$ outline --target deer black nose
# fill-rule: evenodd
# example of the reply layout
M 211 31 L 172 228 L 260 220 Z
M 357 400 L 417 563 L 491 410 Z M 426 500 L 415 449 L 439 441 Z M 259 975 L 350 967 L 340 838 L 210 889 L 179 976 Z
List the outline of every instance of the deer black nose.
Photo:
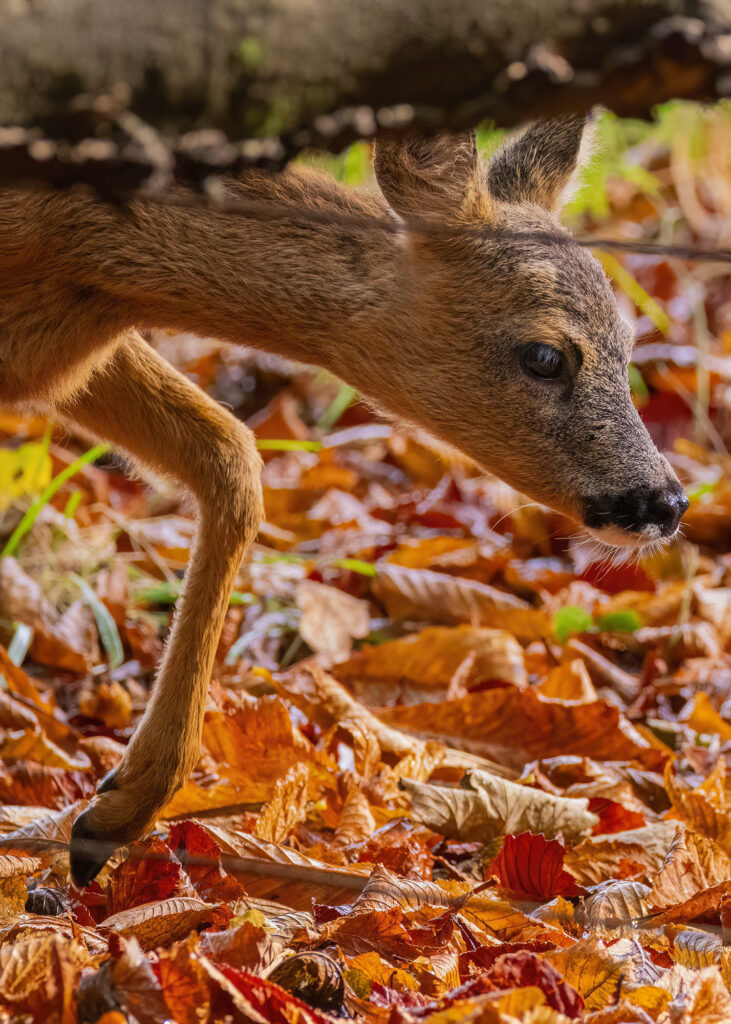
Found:
M 674 534 L 681 518 L 690 505 L 678 481 L 673 481 L 663 488 L 639 488 L 618 493 L 607 493 L 585 500 L 584 523 L 590 528 L 615 527 L 632 532 L 640 532 L 650 527 L 657 527 L 661 536 L 670 536 Z

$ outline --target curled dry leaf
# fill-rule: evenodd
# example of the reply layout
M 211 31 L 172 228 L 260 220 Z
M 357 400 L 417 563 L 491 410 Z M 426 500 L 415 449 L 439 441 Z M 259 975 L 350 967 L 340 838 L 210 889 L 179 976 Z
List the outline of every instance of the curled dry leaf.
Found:
M 245 833 L 222 828 L 198 821 L 197 826 L 210 836 L 222 852 L 222 863 L 226 870 L 233 873 L 245 883 L 247 894 L 264 899 L 273 893 L 279 901 L 296 909 L 311 909 L 312 900 L 336 902 L 341 895 L 349 898 L 362 890 L 369 873 L 366 867 L 351 864 L 347 870 L 337 868 L 285 846 Z
M 26 877 L 32 875 L 41 868 L 42 862 L 40 858 L 22 856 L 18 856 L 13 854 L 0 853 L 0 880 L 8 879 L 18 877 Z
M 275 842 L 283 842 L 297 823 L 305 819 L 307 795 L 308 771 L 306 765 L 300 763 L 292 768 L 275 783 L 274 791 L 270 799 L 264 806 L 256 825 L 255 834 L 263 839 Z
M 359 702 L 331 675 L 315 664 L 309 662 L 306 668 L 299 668 L 284 674 L 274 682 L 282 696 L 290 700 L 323 728 L 328 728 L 334 724 L 347 725 L 353 721 L 376 737 L 381 749 L 400 756 L 404 756 L 415 752 L 422 746 L 419 740 L 387 725 Z
M 107 891 L 107 915 L 113 916 L 141 905 L 157 902 L 173 896 L 197 896 L 196 892 L 185 875 L 180 863 L 173 855 L 168 845 L 160 840 L 150 840 L 146 842 L 133 844 L 129 850 L 129 855 L 110 873 Z
M 346 660 L 352 649 L 352 640 L 366 638 L 370 632 L 370 613 L 368 603 L 358 599 L 337 588 L 306 579 L 296 589 L 296 602 L 302 613 L 299 625 L 300 635 L 314 652 L 330 656 L 335 662 Z
M 673 951 L 675 962 L 681 966 L 696 970 L 713 965 L 720 962 L 723 948 L 722 942 L 720 937 L 709 932 L 692 929 L 686 929 L 676 934 L 673 941 Z
M 599 818 L 588 810 L 588 799 L 559 797 L 479 771 L 472 771 L 465 776 L 461 788 L 452 788 L 419 783 L 404 778 L 402 785 L 411 794 L 413 812 L 417 819 L 436 831 L 448 836 L 468 841 L 485 841 L 496 836 L 522 832 L 542 833 L 550 839 L 558 835 L 574 840 L 588 834 L 597 823 Z
M 565 982 L 572 986 L 582 997 L 588 1010 L 600 1009 L 610 1003 L 616 1002 L 624 976 L 630 972 L 631 964 L 626 960 L 612 955 L 597 938 L 583 939 L 566 949 L 546 952 L 545 958 L 555 966 L 562 976 Z
M 381 600 L 392 617 L 398 619 L 410 618 L 469 623 L 474 626 L 488 626 L 509 631 L 521 642 L 529 642 L 551 634 L 550 618 L 543 610 L 533 608 L 525 601 L 481 582 L 429 570 L 413 569 L 382 562 L 372 588 L 375 595 Z
M 334 843 L 339 846 L 360 842 L 370 837 L 376 830 L 376 824 L 367 798 L 357 786 L 352 786 L 344 802 L 334 836 Z
M 460 625 L 455 627 L 433 626 L 411 635 L 376 645 L 366 645 L 334 670 L 334 674 L 367 703 L 373 705 L 389 703 L 405 691 L 407 695 L 421 695 L 421 700 L 445 692 L 452 677 L 468 656 L 472 656 L 468 671 L 462 681 L 465 686 L 481 680 L 499 680 L 523 687 L 527 682 L 523 650 L 511 633 L 501 630 Z
M 76 818 L 88 805 L 87 799 L 77 801 L 59 811 L 48 811 L 42 816 L 0 837 L 0 851 L 22 855 L 32 854 L 37 856 L 45 863 L 61 854 L 67 854 L 73 822 Z
M 591 703 L 599 699 L 590 675 L 583 660 L 578 657 L 553 668 L 542 682 L 536 688 L 536 692 L 547 698 L 582 703 Z
M 689 787 L 676 776 L 672 762 L 668 762 L 665 771 L 665 786 L 674 810 L 677 814 L 689 827 L 702 835 L 713 839 L 727 854 L 731 855 L 731 804 L 726 794 L 726 767 L 724 758 L 719 759 L 713 771 L 700 786 L 693 788 Z
M 451 892 L 434 882 L 402 878 L 396 876 L 381 865 L 376 865 L 373 870 L 363 890 L 355 902 L 354 911 L 358 913 L 387 910 L 394 907 L 399 907 L 404 910 L 416 910 L 425 905 L 447 907 L 454 903 L 455 890 L 452 886 Z M 470 887 L 460 885 L 456 890 L 460 898 L 466 898 L 470 892 Z

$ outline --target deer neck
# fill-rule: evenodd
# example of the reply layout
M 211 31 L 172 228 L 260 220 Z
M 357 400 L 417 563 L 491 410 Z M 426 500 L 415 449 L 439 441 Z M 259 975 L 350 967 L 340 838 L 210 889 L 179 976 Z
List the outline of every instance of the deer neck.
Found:
M 135 325 L 155 326 L 199 334 L 269 351 L 302 362 L 320 364 L 370 394 L 378 394 L 380 379 L 403 318 L 410 266 L 400 235 L 387 227 L 388 209 L 374 197 L 343 188 L 323 176 L 287 171 L 275 178 L 253 173 L 231 196 L 240 202 L 240 211 L 218 211 L 183 202 L 173 205 L 135 200 L 130 218 L 107 211 L 107 229 L 102 240 L 107 259 L 89 259 L 80 273 L 106 292 L 113 292 Z

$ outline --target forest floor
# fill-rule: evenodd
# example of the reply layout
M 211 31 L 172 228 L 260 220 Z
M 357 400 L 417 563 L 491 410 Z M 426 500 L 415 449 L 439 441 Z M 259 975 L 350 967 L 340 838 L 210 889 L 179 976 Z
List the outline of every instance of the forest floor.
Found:
M 639 411 L 682 479 L 691 501 L 681 538 L 653 557 L 622 564 L 598 561 L 566 519 L 475 473 L 462 459 L 379 421 L 350 390 L 323 374 L 190 338 L 153 338 L 160 350 L 250 424 L 263 444 L 266 521 L 238 580 L 219 645 L 197 768 L 166 808 L 152 836 L 118 852 L 85 891 L 68 882 L 70 828 L 104 774 L 117 763 L 145 707 L 194 534 L 194 521 L 176 493 L 129 478 L 117 457 L 39 418 L 0 415 L 0 899 L 0 1021 L 208 1024 L 220 1020 L 313 1024 L 348 1016 L 368 1024 L 500 1024 L 718 1022 L 731 1020 L 731 557 L 731 281 L 726 264 L 664 256 L 599 254 L 639 338 L 630 378 Z M 598 236 L 728 248 L 731 241 L 731 112 L 667 107 L 654 128 L 604 118 L 599 155 L 571 211 L 572 227 Z M 360 184 L 368 173 L 362 146 L 330 167 Z

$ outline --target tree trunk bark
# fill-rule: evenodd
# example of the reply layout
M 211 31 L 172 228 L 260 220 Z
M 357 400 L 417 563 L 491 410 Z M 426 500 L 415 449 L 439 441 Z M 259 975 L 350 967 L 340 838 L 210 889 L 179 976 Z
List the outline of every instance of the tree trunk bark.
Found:
M 196 181 L 217 169 L 234 170 L 248 162 L 282 163 L 307 145 L 337 150 L 355 138 L 406 125 L 426 130 L 470 125 L 486 117 L 505 127 L 541 115 L 583 110 L 599 102 L 624 115 L 644 116 L 657 103 L 673 97 L 714 98 L 731 93 L 731 0 L 341 0 L 32 0 L 0 0 L 0 124 L 14 129 L 0 129 L 0 178 L 7 180 L 30 175 L 47 180 L 106 180 L 110 188 L 135 186 L 157 169 L 158 184 L 175 178 Z

